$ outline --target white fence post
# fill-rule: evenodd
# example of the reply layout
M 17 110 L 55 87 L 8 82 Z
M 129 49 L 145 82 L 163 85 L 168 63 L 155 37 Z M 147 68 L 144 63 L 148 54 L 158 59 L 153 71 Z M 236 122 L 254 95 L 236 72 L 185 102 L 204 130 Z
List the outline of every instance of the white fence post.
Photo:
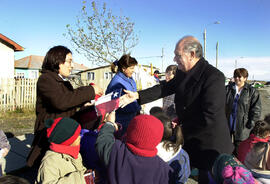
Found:
M 18 79 L 8 78 L 10 79 L 4 78 L 0 78 L 0 111 L 4 111 L 15 110 L 18 108 L 25 108 L 29 109 L 31 108 L 35 108 L 36 98 L 36 87 L 37 79 Z

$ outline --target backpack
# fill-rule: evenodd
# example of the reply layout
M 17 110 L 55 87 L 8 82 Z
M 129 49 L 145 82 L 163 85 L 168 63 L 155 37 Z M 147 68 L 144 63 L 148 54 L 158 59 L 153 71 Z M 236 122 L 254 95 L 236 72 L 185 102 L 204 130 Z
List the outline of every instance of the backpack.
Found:
M 270 157 L 269 152 L 270 147 L 269 142 L 257 142 L 249 152 L 250 153 L 247 153 L 244 163 L 246 166 L 246 167 L 250 169 L 254 169 L 263 171 L 267 171 L 268 170 L 270 174 Z

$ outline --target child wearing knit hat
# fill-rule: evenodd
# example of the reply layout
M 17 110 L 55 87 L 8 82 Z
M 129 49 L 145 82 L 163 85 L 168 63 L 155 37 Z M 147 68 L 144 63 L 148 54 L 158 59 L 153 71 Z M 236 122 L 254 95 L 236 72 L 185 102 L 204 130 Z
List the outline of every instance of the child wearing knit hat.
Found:
M 173 172 L 172 168 L 158 156 L 156 147 L 162 139 L 163 133 L 163 125 L 160 120 L 150 115 L 138 115 L 132 119 L 127 129 L 125 141 L 122 141 L 115 139 L 113 134 L 118 128 L 115 122 L 115 112 L 111 112 L 106 118 L 107 122 L 100 130 L 96 143 L 96 150 L 101 159 L 104 163 L 107 169 L 107 173 L 110 184 L 137 184 L 141 183 L 154 184 L 162 184 L 169 183 L 170 173 Z
M 42 162 L 39 168 L 37 179 L 36 183 L 81 183 L 79 184 L 85 183 L 84 174 L 86 169 L 83 165 L 81 156 L 79 152 L 80 148 L 80 135 L 81 127 L 79 123 L 74 120 L 70 118 L 65 117 L 63 118 L 58 118 L 54 120 L 53 119 L 49 119 L 45 121 L 45 125 L 47 128 L 47 136 L 50 143 L 50 150 L 48 150 L 42 160 Z
M 253 177 L 251 172 L 235 157 L 231 155 L 227 154 L 220 154 L 215 161 L 212 169 L 212 173 L 217 184 L 259 184 L 259 182 Z

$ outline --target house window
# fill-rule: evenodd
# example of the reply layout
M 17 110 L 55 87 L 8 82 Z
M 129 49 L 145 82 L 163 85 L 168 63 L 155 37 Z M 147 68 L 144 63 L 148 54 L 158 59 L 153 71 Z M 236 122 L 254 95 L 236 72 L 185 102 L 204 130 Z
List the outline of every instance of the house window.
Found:
M 104 74 L 104 78 L 107 79 L 112 79 L 114 75 L 113 74 L 112 72 L 105 72 Z
M 24 78 L 24 73 L 16 73 L 16 74 L 15 78 L 19 79 Z
M 109 79 L 109 73 L 107 72 L 105 72 L 104 76 L 105 74 L 104 78 L 106 79 Z
M 38 72 L 36 71 L 31 71 L 30 76 L 31 79 L 35 79 L 38 78 Z
M 93 72 L 88 72 L 87 75 L 87 80 L 95 80 L 95 73 Z

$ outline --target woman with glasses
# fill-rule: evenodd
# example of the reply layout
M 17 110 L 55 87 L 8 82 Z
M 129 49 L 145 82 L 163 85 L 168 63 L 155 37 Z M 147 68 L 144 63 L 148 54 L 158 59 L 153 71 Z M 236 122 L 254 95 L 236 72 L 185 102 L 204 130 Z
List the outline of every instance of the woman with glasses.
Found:
M 60 117 L 73 117 L 78 109 L 88 102 L 94 99 L 96 94 L 101 95 L 103 94 L 103 90 L 96 85 L 89 86 L 85 86 L 74 89 L 71 84 L 66 78 L 70 75 L 73 67 L 72 58 L 72 52 L 67 48 L 63 46 L 55 46 L 48 51 L 43 61 L 41 74 L 38 80 L 37 85 L 36 113 L 36 118 L 34 130 L 34 138 L 31 149 L 27 159 L 27 165 L 30 167 L 34 166 L 38 167 L 42 158 L 47 150 L 49 146 L 48 141 L 46 137 L 46 130 L 44 125 L 44 121 L 49 118 L 54 119 Z
M 258 91 L 249 84 L 247 82 L 248 75 L 248 71 L 244 68 L 239 68 L 234 70 L 234 82 L 229 83 L 226 87 L 226 115 L 233 143 L 234 143 L 235 147 L 234 153 L 237 154 L 237 149 L 240 143 L 249 137 L 250 132 L 255 125 L 255 122 L 260 119 L 261 111 L 261 106 L 260 95 Z

